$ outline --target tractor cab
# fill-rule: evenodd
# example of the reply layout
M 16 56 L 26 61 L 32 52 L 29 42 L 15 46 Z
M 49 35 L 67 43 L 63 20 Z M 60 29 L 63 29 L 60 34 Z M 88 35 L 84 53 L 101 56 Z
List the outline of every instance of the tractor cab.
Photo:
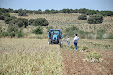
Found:
M 62 35 L 62 33 L 60 29 L 50 29 L 48 33 L 48 40 L 49 38 L 48 43 L 51 44 L 57 44 L 61 43 Z

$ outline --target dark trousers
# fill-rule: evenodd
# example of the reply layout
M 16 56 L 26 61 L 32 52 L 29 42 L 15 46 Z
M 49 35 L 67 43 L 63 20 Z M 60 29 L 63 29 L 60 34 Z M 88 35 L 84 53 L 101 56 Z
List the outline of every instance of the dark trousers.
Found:
M 77 43 L 74 42 L 75 48 L 77 51 Z

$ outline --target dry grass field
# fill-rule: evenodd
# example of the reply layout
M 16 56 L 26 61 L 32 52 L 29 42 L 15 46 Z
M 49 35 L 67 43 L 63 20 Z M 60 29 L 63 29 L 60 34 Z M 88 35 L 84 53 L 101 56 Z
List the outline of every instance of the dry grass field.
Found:
M 60 47 L 57 45 L 52 45 L 54 46 L 48 45 L 48 40 L 44 39 L 43 40 L 37 39 L 17 39 L 1 38 L 0 41 L 0 75 L 62 75 L 62 59 L 60 51 Z
M 70 48 L 73 46 L 72 39 L 70 45 L 68 47 L 66 42 L 64 42 L 64 46 L 66 47 L 60 48 L 59 45 L 48 45 L 48 40 L 46 39 L 35 39 L 23 38 L 19 39 L 15 38 L 11 39 L 12 38 L 0 38 L 0 75 L 39 75 L 100 75 L 98 74 L 105 75 L 112 75 L 113 73 L 113 40 L 96 40 L 80 39 L 78 45 L 78 51 L 74 51 L 76 50 L 74 48 Z M 94 51 L 102 56 L 101 57 L 102 61 L 100 62 L 96 62 L 84 61 L 86 57 L 86 56 L 89 52 L 93 52 Z M 88 47 L 86 50 L 82 51 L 83 47 L 83 46 Z

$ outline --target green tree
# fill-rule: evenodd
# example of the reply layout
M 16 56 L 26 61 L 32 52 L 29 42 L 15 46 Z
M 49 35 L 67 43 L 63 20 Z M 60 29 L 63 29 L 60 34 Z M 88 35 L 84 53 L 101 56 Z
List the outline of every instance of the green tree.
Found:
M 50 14 L 51 11 L 48 9 L 47 8 L 44 12 L 48 14 Z
M 51 13 L 57 13 L 56 10 L 52 9 L 51 8 Z
M 18 12 L 18 16 L 28 16 L 26 12 L 26 10 L 19 9 Z
M 94 10 L 88 10 L 87 9 L 86 14 L 89 15 L 98 14 L 96 13 L 99 13 Z
M 42 14 L 43 13 L 41 9 L 39 9 L 38 12 L 38 14 Z
M 90 24 L 99 24 L 103 22 L 103 17 L 104 16 L 95 14 L 90 16 L 89 17 L 87 22 Z
M 78 20 L 87 20 L 87 16 L 84 14 L 78 16 Z
M 88 9 L 84 8 L 80 8 L 82 9 L 79 9 L 79 13 L 85 14 L 86 13 Z
M 34 27 L 35 26 L 46 26 L 50 23 L 44 18 L 39 18 L 37 19 L 33 22 Z

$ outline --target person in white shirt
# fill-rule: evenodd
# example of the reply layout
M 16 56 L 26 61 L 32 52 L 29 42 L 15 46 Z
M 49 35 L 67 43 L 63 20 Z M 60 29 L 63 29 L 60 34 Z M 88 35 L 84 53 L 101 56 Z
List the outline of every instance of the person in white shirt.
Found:
M 77 45 L 79 38 L 76 33 L 75 36 L 73 40 L 75 47 L 76 51 L 77 49 Z
M 68 36 L 67 41 L 69 47 L 70 42 L 70 38 Z

